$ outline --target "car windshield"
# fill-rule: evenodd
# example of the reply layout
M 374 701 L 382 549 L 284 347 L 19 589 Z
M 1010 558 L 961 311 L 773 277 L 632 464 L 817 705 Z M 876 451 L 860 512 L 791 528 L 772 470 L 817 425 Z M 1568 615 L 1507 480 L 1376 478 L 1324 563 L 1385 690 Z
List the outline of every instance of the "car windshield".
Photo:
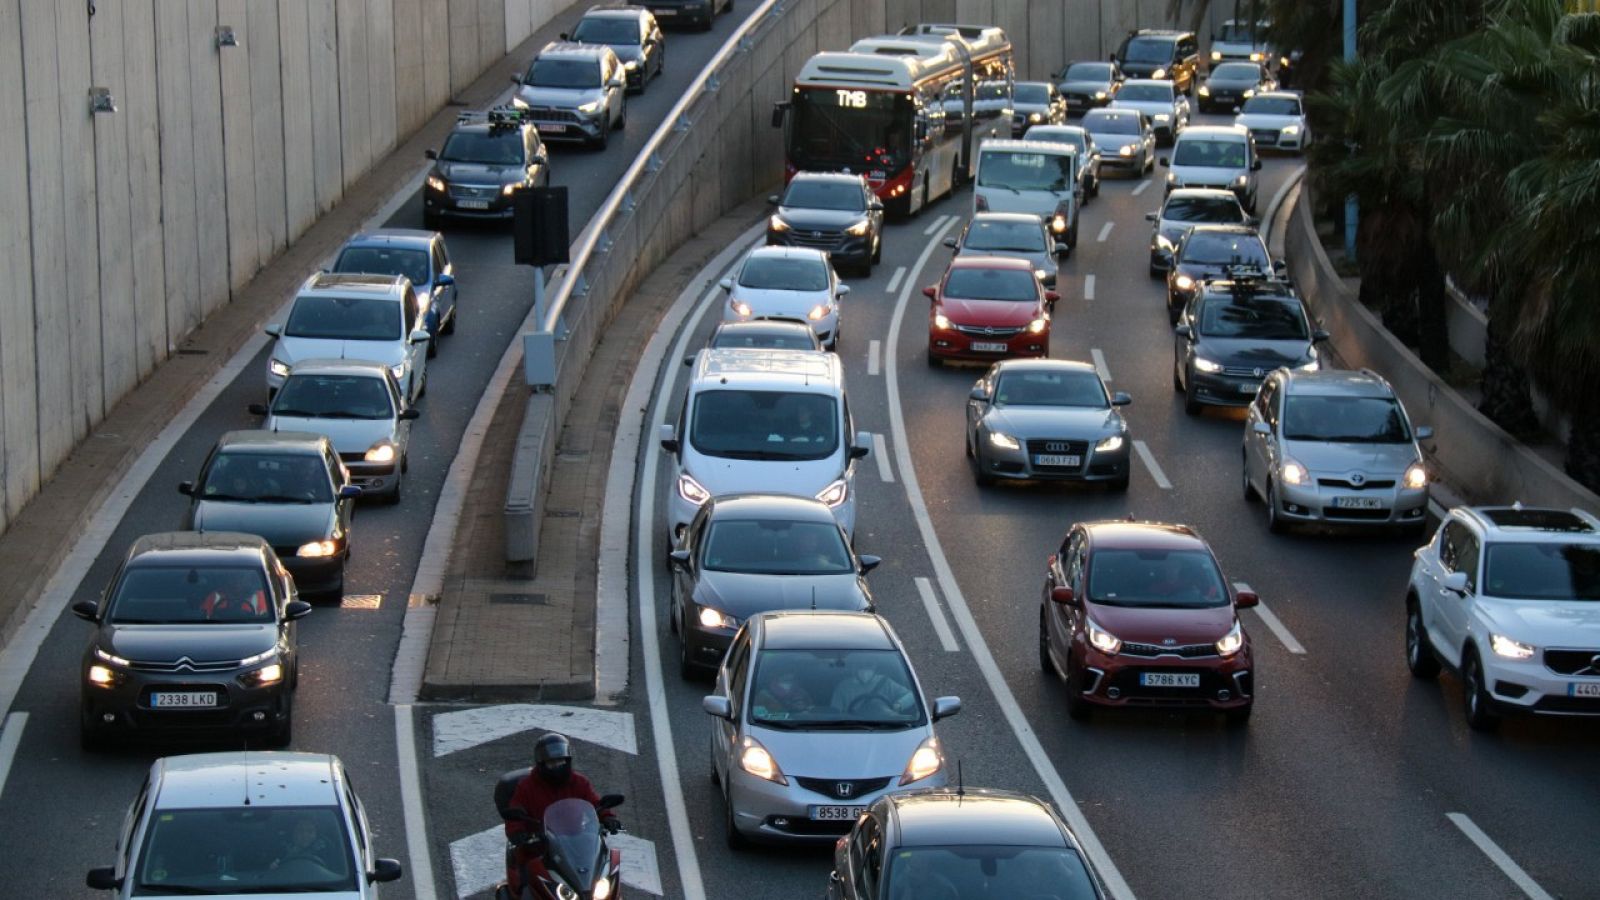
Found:
M 1080 152 L 1084 152 L 1088 146 L 1088 139 L 1086 133 L 1076 128 L 1068 129 L 1051 126 L 1036 126 L 1029 129 L 1025 136 L 1025 140 L 1035 140 L 1061 144 L 1075 148 Z
M 770 290 L 811 291 L 827 290 L 829 283 L 827 265 L 820 258 L 753 256 L 747 259 L 740 272 L 738 284 L 745 287 Z
M 529 86 L 538 87 L 580 89 L 595 88 L 601 86 L 600 65 L 597 60 L 553 57 L 542 57 L 534 59 L 523 82 Z
M 1000 376 L 994 392 L 993 402 L 996 407 L 1021 406 L 1072 407 L 1103 409 L 1109 406 L 1107 395 L 1099 377 L 1093 372 L 1068 370 L 1004 371 Z
M 1031 302 L 1039 301 L 1037 278 L 1027 269 L 1001 269 L 978 267 L 964 267 L 951 270 L 946 279 L 943 292 L 944 298 Z
M 1285 400 L 1282 429 L 1285 440 L 1315 441 L 1319 442 L 1392 444 L 1410 442 L 1412 437 L 1403 408 L 1396 399 L 1384 397 L 1362 397 L 1291 395 Z
M 827 394 L 752 390 L 706 390 L 695 397 L 691 420 L 690 441 L 696 450 L 710 456 L 733 459 L 784 461 L 819 460 L 833 456 L 839 445 L 839 414 L 835 399 Z
M 1173 87 L 1169 84 L 1133 84 L 1125 85 L 1116 97 L 1118 101 L 1171 103 L 1173 99 Z
M 582 18 L 573 32 L 572 40 L 584 43 L 638 46 L 641 42 L 641 32 L 638 20 L 595 16 Z
M 303 296 L 295 301 L 283 332 L 284 337 L 342 340 L 399 340 L 403 332 L 403 305 L 388 297 L 349 297 Z
M 1126 43 L 1123 54 L 1123 60 L 1131 62 L 1155 62 L 1164 63 L 1172 60 L 1174 53 L 1173 39 L 1145 37 L 1146 38 L 1132 38 Z
M 1486 549 L 1484 594 L 1497 597 L 1538 600 L 1600 601 L 1600 547 L 1592 544 L 1514 542 L 1489 544 Z
M 106 620 L 117 625 L 150 624 L 263 623 L 273 621 L 273 608 L 263 570 L 258 567 L 224 566 L 134 566 L 126 569 L 114 590 Z
M 1113 69 L 1109 63 L 1074 63 L 1066 69 L 1062 75 L 1061 80 L 1069 82 L 1075 81 L 1088 82 L 1108 82 L 1112 79 Z
M 837 525 L 833 521 L 813 522 L 774 519 L 716 520 L 710 526 L 701 557 L 702 566 L 707 570 L 748 574 L 803 575 L 846 574 L 854 571 L 849 550 Z
M 1201 309 L 1199 319 L 1199 334 L 1208 337 L 1264 340 L 1305 341 L 1308 337 L 1308 327 L 1303 311 L 1298 301 L 1272 298 L 1257 298 L 1247 302 L 1237 302 L 1230 298 L 1216 298 L 1205 301 Z
M 1241 110 L 1243 114 L 1251 114 L 1281 116 L 1297 116 L 1301 114 L 1300 101 L 1291 97 L 1256 96 L 1247 100 Z
M 808 327 L 804 327 L 804 331 L 796 330 L 779 331 L 746 329 L 719 329 L 715 332 L 711 345 L 713 349 L 734 348 L 812 350 L 818 349 L 814 334 Z
M 1173 196 L 1167 202 L 1160 215 L 1162 219 L 1186 223 L 1221 224 L 1239 224 L 1245 222 L 1246 216 L 1236 197 L 1231 195 L 1225 196 L 1185 197 Z
M 1034 82 L 1019 82 L 1014 85 L 1014 98 L 1017 102 L 1033 104 L 1046 104 L 1050 101 L 1049 88 L 1046 84 Z
M 209 501 L 253 503 L 324 503 L 332 500 L 332 483 L 325 460 L 320 453 L 279 453 L 233 450 L 218 453 L 213 457 L 201 483 L 195 493 L 197 499 Z
M 362 375 L 321 375 L 307 374 L 292 374 L 273 400 L 271 414 L 279 417 L 380 420 L 394 418 L 395 410 L 389 387 L 382 378 Z
M 342 813 L 337 807 L 292 807 L 256 805 L 225 808 L 160 809 L 150 819 L 137 860 L 129 874 L 133 896 L 276 894 L 355 892 L 359 889 L 355 857 Z M 242 767 L 237 774 L 241 786 L 248 780 Z
M 1257 64 L 1246 62 L 1232 62 L 1219 65 L 1213 68 L 1208 79 L 1214 81 L 1245 82 L 1252 83 L 1259 80 L 1261 76 L 1261 69 Z
M 1059 192 L 1069 190 L 1074 183 L 1073 154 L 1057 152 L 1050 153 L 1009 151 L 980 151 L 977 185 L 981 187 L 1017 191 L 1048 191 Z
M 821 209 L 844 211 L 861 211 L 865 209 L 865 200 L 861 187 L 857 184 L 826 181 L 815 181 L 807 179 L 792 182 L 783 197 L 780 205 L 792 208 Z
M 750 696 L 750 722 L 755 725 L 790 730 L 902 730 L 924 724 L 926 719 L 907 664 L 898 650 L 767 650 L 761 651 L 755 665 Z
M 440 161 L 493 166 L 518 166 L 524 163 L 524 150 L 522 135 L 516 130 L 494 132 L 478 131 L 459 131 L 450 135 L 439 155 Z
M 404 276 L 415 285 L 428 285 L 431 281 L 429 252 L 421 249 L 404 249 L 384 247 L 349 247 L 341 253 L 332 270 L 337 273 L 396 275 Z
M 1204 232 L 1196 230 L 1190 232 L 1182 250 L 1180 263 L 1218 266 L 1231 265 L 1241 265 L 1270 269 L 1271 263 L 1261 239 L 1253 234 L 1230 232 Z
M 1046 250 L 1043 226 L 1040 222 L 1000 221 L 978 219 L 971 223 L 962 242 L 963 249 L 970 250 L 1027 252 L 1040 253 Z
M 1231 601 L 1216 564 L 1208 551 L 1195 549 L 1137 549 L 1105 548 L 1096 550 L 1090 559 L 1089 594 L 1092 602 L 1112 606 L 1148 608 L 1201 608 L 1223 606 Z
M 1083 119 L 1083 127 L 1092 134 L 1137 135 L 1141 132 L 1138 115 L 1128 111 L 1119 112 L 1113 111 L 1095 110 L 1086 114 Z
M 1180 138 L 1171 158 L 1171 165 L 1239 169 L 1246 167 L 1246 144 L 1242 139 L 1222 140 Z
M 1255 38 L 1265 39 L 1268 31 L 1268 24 L 1264 22 L 1256 24 L 1253 29 L 1251 24 L 1247 22 L 1227 21 L 1219 28 L 1214 37 L 1216 41 L 1235 43 L 1247 42 Z
M 1081 857 L 1071 848 L 973 844 L 945 846 L 902 846 L 891 851 L 883 896 L 889 900 L 1012 900 L 1018 898 L 1061 900 L 1095 900 L 1099 895 Z

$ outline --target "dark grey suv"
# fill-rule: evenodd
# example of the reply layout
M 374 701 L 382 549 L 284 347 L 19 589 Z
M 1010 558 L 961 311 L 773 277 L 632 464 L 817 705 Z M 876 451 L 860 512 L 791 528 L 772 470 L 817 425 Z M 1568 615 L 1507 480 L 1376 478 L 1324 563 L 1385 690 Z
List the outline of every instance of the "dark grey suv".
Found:
M 269 545 L 258 536 L 226 532 L 172 532 L 139 537 L 118 570 L 102 602 L 86 601 L 73 605 L 73 613 L 97 626 L 82 659 L 80 723 L 84 749 L 99 749 L 113 734 L 180 733 L 252 734 L 273 746 L 286 746 L 291 740 L 291 700 L 297 679 L 296 621 L 313 608 L 297 597 L 293 580 Z
M 827 251 L 838 270 L 848 263 L 861 275 L 869 275 L 873 264 L 881 258 L 884 205 L 859 174 L 804 172 L 795 175 L 782 195 L 770 195 L 767 202 L 777 208 L 767 223 L 767 244 L 772 245 L 806 247 Z

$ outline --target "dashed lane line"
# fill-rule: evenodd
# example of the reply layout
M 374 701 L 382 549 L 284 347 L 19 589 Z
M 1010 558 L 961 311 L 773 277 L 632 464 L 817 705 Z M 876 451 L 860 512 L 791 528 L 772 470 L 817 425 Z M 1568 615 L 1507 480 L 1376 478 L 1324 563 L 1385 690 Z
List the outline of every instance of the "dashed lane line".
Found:
M 873 433 L 873 455 L 876 460 L 878 472 L 881 480 L 886 483 L 891 483 L 895 481 L 888 455 L 884 438 L 881 433 Z
M 1254 609 L 1255 612 L 1291 654 L 1300 655 L 1306 655 L 1306 649 L 1292 634 L 1280 619 L 1268 608 L 1264 602 L 1260 602 Z M 1235 591 L 1251 591 L 1250 585 L 1243 582 L 1234 582 Z
M 1084 277 L 1083 290 L 1083 299 L 1087 301 L 1091 301 L 1095 299 L 1096 276 L 1093 274 L 1088 274 Z
M 29 713 L 20 711 L 11 713 L 5 717 L 4 724 L 0 726 L 0 795 L 3 795 L 4 788 L 21 739 L 22 734 L 28 719 Z
M 944 229 L 949 222 L 955 218 L 950 215 L 941 215 L 930 223 L 922 234 L 930 236 Z
M 1113 380 L 1112 376 L 1107 366 L 1105 358 L 1102 351 L 1098 348 L 1092 348 L 1090 352 L 1094 366 L 1098 374 L 1103 381 L 1109 382 Z
M 897 289 L 906 273 L 906 268 L 903 266 L 897 266 L 892 274 L 890 279 L 886 287 L 886 294 L 893 294 Z
M 1170 490 L 1172 486 L 1145 442 L 1141 440 L 1134 440 L 1133 445 L 1137 454 L 1149 472 L 1158 487 L 1164 490 Z
M 1097 236 L 1097 242 L 1105 242 L 1112 231 L 1115 223 L 1112 221 L 1108 221 L 1103 224 Z
M 914 582 L 938 638 L 945 652 L 959 652 L 959 647 L 946 617 L 941 607 L 929 578 L 919 576 L 914 578 Z
M 1148 188 L 1152 182 L 1150 179 L 1143 179 L 1138 186 L 1135 187 L 1131 193 L 1132 196 L 1138 196 Z
M 867 358 L 867 372 L 869 376 L 878 376 L 880 369 L 881 341 L 873 338 L 869 343 Z
M 1446 814 L 1447 818 L 1493 862 L 1530 900 L 1554 900 L 1553 896 L 1542 888 L 1484 832 L 1464 813 L 1451 812 Z

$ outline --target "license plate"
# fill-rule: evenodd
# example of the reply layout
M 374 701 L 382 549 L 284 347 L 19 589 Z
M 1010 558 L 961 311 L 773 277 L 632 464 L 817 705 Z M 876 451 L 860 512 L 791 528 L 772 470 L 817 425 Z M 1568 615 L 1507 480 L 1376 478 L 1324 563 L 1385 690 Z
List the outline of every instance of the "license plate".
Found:
M 542 133 L 546 132 L 553 133 L 563 133 L 567 131 L 567 125 L 559 123 L 537 123 L 536 130 Z
M 217 692 L 158 692 L 151 695 L 151 705 L 156 708 L 192 708 L 213 707 L 217 706 Z
M 489 201 L 485 200 L 458 200 L 458 206 L 465 209 L 487 210 L 489 206 Z
M 1153 687 L 1200 688 L 1200 675 L 1196 673 L 1167 673 L 1145 672 L 1140 674 L 1140 686 Z
M 865 811 L 866 806 L 829 806 L 810 806 L 809 811 L 809 819 L 816 821 L 853 821 Z
M 1253 383 L 1248 384 L 1243 384 L 1239 385 L 1239 392 L 1243 394 L 1254 395 L 1259 391 L 1259 384 Z
M 1600 682 L 1585 682 L 1583 683 L 1573 683 L 1569 684 L 1569 696 L 1578 697 L 1600 697 Z
M 971 342 L 971 350 L 978 352 L 1006 352 L 1008 349 L 1008 344 L 999 342 Z
M 1034 465 L 1041 466 L 1076 467 L 1081 466 L 1081 455 L 1061 455 L 1041 454 L 1034 456 Z
M 1380 498 L 1368 497 L 1341 496 L 1333 498 L 1333 506 L 1337 508 L 1356 509 L 1381 509 L 1381 502 Z

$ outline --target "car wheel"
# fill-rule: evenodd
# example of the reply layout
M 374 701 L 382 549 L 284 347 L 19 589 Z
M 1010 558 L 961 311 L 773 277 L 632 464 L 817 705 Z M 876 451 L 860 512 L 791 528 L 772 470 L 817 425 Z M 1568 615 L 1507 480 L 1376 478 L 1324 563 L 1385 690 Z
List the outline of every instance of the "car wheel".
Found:
M 966 458 L 970 460 L 974 459 L 975 455 L 973 449 L 973 441 L 975 438 L 974 433 L 969 432 L 967 438 L 964 442 L 964 449 Z
M 735 828 L 735 820 L 731 790 L 724 790 L 726 842 L 729 849 L 737 852 L 747 850 L 750 846 L 750 842 Z
M 425 353 L 426 358 L 431 359 L 436 358 L 438 351 L 437 331 L 434 336 L 428 341 Z
M 454 334 L 457 322 L 457 310 L 453 305 L 450 312 L 441 329 L 441 333 L 447 335 Z
M 618 118 L 613 127 L 614 130 L 625 130 L 627 119 L 627 102 L 624 96 L 621 106 L 621 111 Z
M 1241 484 L 1243 498 L 1247 504 L 1255 501 L 1257 495 L 1248 475 L 1247 457 L 1245 453 L 1242 449 L 1241 454 Z
M 685 632 L 680 624 L 679 649 L 679 673 L 682 680 L 687 681 L 692 681 L 696 680 L 698 673 L 691 660 L 688 651 L 688 643 Z
M 928 366 L 936 369 L 942 367 L 942 360 L 937 356 L 930 349 L 927 353 L 926 357 Z
M 1264 501 L 1266 508 L 1267 527 L 1270 533 L 1277 534 L 1283 534 L 1287 528 L 1287 524 L 1280 514 L 1274 483 L 1269 479 L 1267 485 Z
M 1091 183 L 1090 196 L 1093 198 L 1098 198 L 1100 191 L 1100 180 L 1097 173 Z
M 402 493 L 402 489 L 404 478 L 403 474 L 397 474 L 393 490 L 383 498 L 387 505 L 398 505 L 401 501 Z
M 286 696 L 284 703 L 284 715 L 282 721 L 268 733 L 262 742 L 266 746 L 273 749 L 280 749 L 288 747 L 292 741 L 292 722 L 293 718 L 292 707 L 292 700 Z
M 1085 721 L 1091 716 L 1092 706 L 1082 695 L 1081 675 L 1076 672 L 1070 653 L 1066 663 L 1066 690 L 1067 694 L 1066 703 L 1069 717 L 1077 721 Z
M 975 485 L 982 487 L 987 487 L 995 484 L 995 478 L 987 472 L 984 459 L 981 452 L 976 452 L 971 459 Z
M 1039 660 L 1041 668 L 1045 674 L 1053 676 L 1057 675 L 1049 651 L 1049 642 L 1046 621 L 1046 609 L 1041 605 L 1039 616 L 1039 633 L 1038 642 Z
M 874 237 L 874 246 L 871 261 L 874 265 L 881 262 L 882 241 L 881 233 Z
M 108 742 L 106 732 L 96 723 L 90 710 L 86 707 L 80 707 L 80 746 L 83 751 L 91 753 L 98 753 L 106 750 Z
M 1253 703 L 1242 707 L 1226 710 L 1223 715 L 1226 726 L 1233 728 L 1241 728 L 1248 724 L 1253 708 Z
M 1191 377 L 1184 391 L 1184 411 L 1187 416 L 1198 416 L 1201 412 L 1201 404 L 1198 399 Z
M 1420 605 L 1415 597 L 1407 597 L 1407 615 L 1405 637 L 1405 646 L 1407 667 L 1413 676 L 1422 680 L 1432 680 L 1440 673 L 1440 664 L 1432 649 L 1420 609 Z
M 1462 683 L 1466 713 L 1467 723 L 1474 731 L 1487 732 L 1497 730 L 1501 719 L 1494 711 L 1484 680 L 1482 665 L 1475 650 L 1468 649 L 1462 668 Z
M 1184 386 L 1181 374 L 1181 368 L 1177 357 L 1175 353 L 1172 374 L 1172 382 L 1174 391 L 1181 393 L 1184 392 Z

